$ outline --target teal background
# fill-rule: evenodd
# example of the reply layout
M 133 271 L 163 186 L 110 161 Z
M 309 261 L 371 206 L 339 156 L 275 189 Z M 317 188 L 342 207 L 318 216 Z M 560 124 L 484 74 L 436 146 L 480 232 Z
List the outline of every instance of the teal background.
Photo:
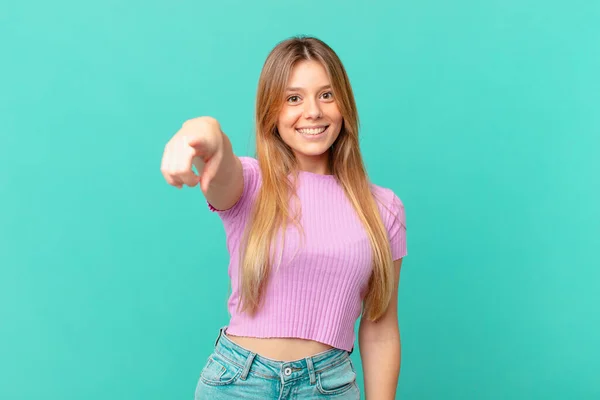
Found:
M 259 73 L 268 51 L 279 41 L 296 34 L 314 34 L 332 46 L 344 62 L 354 88 L 362 123 L 361 146 L 372 181 L 395 191 L 406 204 L 409 254 L 404 261 L 399 298 L 399 316 L 403 347 L 398 399 L 600 399 L 600 263 L 596 254 L 600 246 L 600 160 L 600 2 L 543 0 L 379 2 L 317 1 L 292 2 L 104 1 L 34 1 L 0 3 L 0 171 L 0 399 L 191 399 L 201 369 L 220 327 L 227 324 L 227 254 L 221 221 L 207 210 L 199 188 L 178 190 L 166 184 L 159 170 L 164 145 L 186 119 L 202 115 L 216 116 L 232 140 L 237 155 L 253 155 L 253 102 Z M 360 366 L 358 350 L 351 357 Z

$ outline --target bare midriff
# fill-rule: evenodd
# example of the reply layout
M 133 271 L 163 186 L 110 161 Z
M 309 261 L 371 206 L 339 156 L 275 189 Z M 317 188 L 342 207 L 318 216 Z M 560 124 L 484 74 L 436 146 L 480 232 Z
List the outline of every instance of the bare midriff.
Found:
M 293 361 L 314 355 L 332 349 L 332 346 L 317 341 L 294 338 L 260 338 L 236 336 L 226 333 L 227 338 L 238 345 L 259 355 L 273 360 L 282 361 Z

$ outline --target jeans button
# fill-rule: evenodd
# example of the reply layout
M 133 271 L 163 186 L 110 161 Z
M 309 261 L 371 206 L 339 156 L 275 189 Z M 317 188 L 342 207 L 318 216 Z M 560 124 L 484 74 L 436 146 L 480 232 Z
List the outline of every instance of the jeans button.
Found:
M 284 374 L 287 376 L 291 375 L 292 371 L 291 368 L 287 367 L 286 369 L 285 367 Z

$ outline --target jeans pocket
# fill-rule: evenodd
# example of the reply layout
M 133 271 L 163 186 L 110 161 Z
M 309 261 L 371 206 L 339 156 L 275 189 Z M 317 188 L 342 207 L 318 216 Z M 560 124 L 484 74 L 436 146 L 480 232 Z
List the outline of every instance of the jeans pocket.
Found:
M 320 393 L 326 395 L 335 395 L 343 393 L 357 387 L 356 386 L 356 374 L 349 357 L 347 360 L 333 367 L 327 369 L 317 374 L 317 388 Z
M 240 377 L 242 370 L 242 368 L 215 353 L 210 355 L 206 364 L 202 370 L 200 376 L 200 380 L 207 385 L 216 386 L 220 386 L 229 385 L 235 382 Z

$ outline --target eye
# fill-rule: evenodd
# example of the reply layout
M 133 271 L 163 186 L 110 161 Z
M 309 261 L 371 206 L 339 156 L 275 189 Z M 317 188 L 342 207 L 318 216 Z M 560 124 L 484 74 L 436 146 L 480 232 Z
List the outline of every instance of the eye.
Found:
M 299 96 L 295 95 L 291 95 L 293 96 L 288 97 L 286 101 L 289 103 L 294 103 L 298 101 L 299 100 Z
M 324 98 L 327 100 L 331 100 L 333 97 L 333 93 L 330 91 L 328 92 L 323 93 Z

